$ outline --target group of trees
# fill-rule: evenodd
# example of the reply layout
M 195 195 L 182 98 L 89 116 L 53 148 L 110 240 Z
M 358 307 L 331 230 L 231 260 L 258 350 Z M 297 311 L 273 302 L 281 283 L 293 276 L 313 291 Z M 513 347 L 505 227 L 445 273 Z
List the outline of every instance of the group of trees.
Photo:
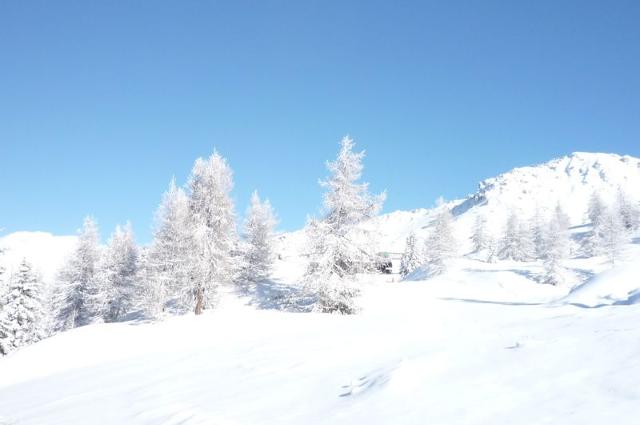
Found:
M 471 236 L 472 249 L 474 253 L 484 255 L 486 262 L 494 262 L 498 259 L 520 261 L 543 260 L 544 272 L 541 282 L 556 285 L 562 283 L 564 275 L 563 261 L 571 254 L 570 219 L 558 204 L 546 219 L 540 209 L 536 209 L 530 218 L 524 218 L 521 212 L 514 209 L 508 215 L 501 236 L 495 237 L 487 228 L 487 218 L 481 211 L 476 215 Z M 632 232 L 640 226 L 640 208 L 628 199 L 625 193 L 620 189 L 614 202 L 607 206 L 597 193 L 593 194 L 589 202 L 588 213 L 591 229 L 583 240 L 580 250 L 586 256 L 605 255 L 612 266 L 618 258 L 621 250 Z M 458 249 L 451 225 L 452 217 L 448 208 L 440 205 L 427 236 L 421 244 L 413 233 L 408 236 L 404 253 L 401 259 L 400 274 L 405 277 L 420 267 L 430 275 L 437 275 L 446 270 L 446 259 L 454 257 Z
M 4 354 L 49 334 L 93 323 L 122 321 L 132 317 L 158 317 L 166 313 L 180 314 L 189 311 L 199 314 L 215 305 L 219 288 L 236 284 L 243 289 L 269 277 L 274 260 L 273 236 L 277 218 L 268 200 L 262 201 L 256 191 L 252 194 L 242 230 L 239 236 L 231 193 L 233 185 L 232 171 L 224 158 L 216 152 L 209 158 L 196 160 L 186 187 L 178 187 L 173 179 L 156 213 L 152 244 L 141 248 L 136 244 L 131 225 L 117 226 L 105 247 L 101 245 L 98 227 L 94 219 L 87 216 L 79 232 L 76 248 L 59 272 L 51 294 L 45 296 L 38 278 L 25 261 L 0 300 L 0 352 Z M 320 184 L 326 188 L 323 216 L 309 221 L 307 228 L 309 266 L 303 279 L 304 287 L 299 293 L 299 302 L 316 311 L 353 313 L 356 309 L 353 299 L 359 293 L 353 281 L 357 272 L 372 271 L 377 259 L 371 234 L 358 225 L 377 214 L 386 194 L 374 196 L 368 193 L 368 185 L 360 182 L 364 152 L 353 152 L 354 140 L 344 137 L 337 160 L 327 163 L 330 176 Z
M 37 314 L 52 316 L 49 329 L 39 329 L 41 333 L 53 333 L 93 323 L 121 321 L 131 317 L 158 317 L 165 313 L 180 314 L 191 310 L 198 314 L 215 305 L 217 291 L 225 285 L 254 283 L 268 277 L 274 259 L 272 244 L 276 216 L 269 202 L 261 200 L 256 191 L 252 196 L 241 238 L 237 233 L 234 208 L 230 193 L 233 186 L 232 171 L 224 158 L 215 152 L 209 159 L 197 159 L 185 188 L 178 187 L 173 179 L 156 213 L 153 240 L 149 246 L 140 248 L 136 243 L 131 225 L 117 226 L 105 247 L 101 245 L 98 227 L 93 218 L 87 216 L 79 233 L 77 246 L 58 274 L 50 300 L 43 305 L 51 305 L 50 312 L 43 306 L 40 294 L 34 289 L 10 289 L 10 293 L 22 294 L 26 297 L 33 292 L 38 300 L 37 312 L 24 320 L 36 320 Z M 4 345 L 9 344 L 4 327 L 0 326 L 0 337 Z M 3 302 L 2 313 L 16 310 L 7 302 Z M 9 317 L 7 312 L 6 322 L 17 323 L 14 314 Z M 25 279 L 15 279 L 16 285 L 26 286 Z
M 629 238 L 629 234 L 640 226 L 640 208 L 629 201 L 626 194 L 619 188 L 615 201 L 608 205 L 604 202 L 598 193 L 594 193 L 590 198 L 588 210 L 588 216 L 592 226 L 590 231 L 582 246 L 583 252 L 587 255 L 606 255 L 612 266 L 619 257 L 621 249 Z
M 59 273 L 51 294 L 44 293 L 38 276 L 26 259 L 4 287 L 8 288 L 0 296 L 0 355 L 42 338 L 46 334 L 98 322 L 115 322 L 139 315 L 155 318 L 167 313 L 178 314 L 193 310 L 197 315 L 214 306 L 220 290 L 233 284 L 246 289 L 269 277 L 274 260 L 273 236 L 277 218 L 268 200 L 262 201 L 257 192 L 253 192 L 240 235 L 236 229 L 236 217 L 232 200 L 233 174 L 226 160 L 215 151 L 209 158 L 196 160 L 185 188 L 172 180 L 156 212 L 153 240 L 147 247 L 140 247 L 136 244 L 131 225 L 117 226 L 106 246 L 101 246 L 98 228 L 93 218 L 86 218 L 80 231 L 76 248 Z M 308 220 L 306 231 L 308 265 L 294 302 L 300 307 L 309 310 L 350 314 L 357 311 L 355 299 L 359 292 L 355 275 L 374 270 L 379 261 L 374 234 L 362 225 L 380 211 L 387 194 L 371 195 L 367 183 L 361 182 L 364 152 L 355 152 L 353 139 L 346 137 L 341 140 L 337 159 L 327 163 L 329 177 L 319 183 L 325 188 L 322 216 Z M 487 230 L 487 217 L 481 213 L 476 215 L 471 238 L 474 252 L 491 262 L 498 258 L 518 261 L 543 260 L 545 272 L 543 282 L 553 284 L 562 283 L 564 259 L 570 254 L 571 244 L 568 218 L 559 204 L 547 218 L 537 209 L 529 220 L 514 210 L 509 213 L 500 238 Z M 592 226 L 580 249 L 587 255 L 606 255 L 613 264 L 630 232 L 640 227 L 640 211 L 620 190 L 614 203 L 606 205 L 597 193 L 590 198 L 588 215 Z M 403 277 L 421 267 L 430 277 L 443 273 L 448 262 L 459 250 L 454 232 L 452 210 L 442 201 L 438 202 L 427 237 L 420 241 L 412 232 L 408 237 L 399 270 Z M 4 276 L 0 268 L 0 283 Z
M 453 224 L 453 217 L 451 211 L 441 198 L 437 203 L 437 207 L 434 218 L 431 224 L 429 233 L 421 245 L 419 244 L 415 234 L 411 232 L 406 240 L 405 250 L 401 258 L 400 267 L 399 271 L 402 277 L 405 277 L 420 267 L 430 276 L 435 276 L 443 273 L 446 269 L 447 260 L 455 256 L 457 251 L 457 241 L 454 233 Z

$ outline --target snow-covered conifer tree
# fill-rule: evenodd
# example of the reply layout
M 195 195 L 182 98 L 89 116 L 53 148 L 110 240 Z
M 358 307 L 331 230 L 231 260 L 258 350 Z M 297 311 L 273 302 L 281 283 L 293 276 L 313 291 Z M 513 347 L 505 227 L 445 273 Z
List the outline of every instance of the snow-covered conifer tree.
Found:
M 400 274 L 403 278 L 411 273 L 421 265 L 421 256 L 419 251 L 416 237 L 415 233 L 411 232 L 406 239 L 406 243 L 404 252 L 401 258 L 400 269 Z
M 638 228 L 640 224 L 640 211 L 637 206 L 629 198 L 622 188 L 618 188 L 616 200 L 616 207 L 619 211 L 620 217 L 624 226 L 628 231 L 632 231 Z
M 478 213 L 475 217 L 474 225 L 472 234 L 473 252 L 480 252 L 486 249 L 488 245 L 488 237 L 486 226 L 487 228 L 487 221 L 486 217 L 484 213 Z
M 368 183 L 358 183 L 362 174 L 364 152 L 353 152 L 354 142 L 350 137 L 343 137 L 337 160 L 327 163 L 330 178 L 320 183 L 327 190 L 324 196 L 324 218 L 320 220 L 311 220 L 307 227 L 310 261 L 304 280 L 306 291 L 314 300 L 313 308 L 318 311 L 350 314 L 355 312 L 354 298 L 358 292 L 351 282 L 357 272 L 374 269 L 376 258 L 370 233 L 358 225 L 376 215 L 384 202 L 385 194 L 374 196 L 368 193 Z
M 453 230 L 453 217 L 449 209 L 445 206 L 443 200 L 438 200 L 439 210 L 436 215 L 429 234 L 425 241 L 424 250 L 424 264 L 429 274 L 433 276 L 443 273 L 446 269 L 446 261 L 454 256 L 456 251 L 456 241 Z
M 502 259 L 511 259 L 517 261 L 527 261 L 532 259 L 535 255 L 535 246 L 529 221 L 521 220 L 519 216 L 521 214 L 515 211 L 510 211 L 502 240 L 500 244 L 499 257 Z
M 101 303 L 97 302 L 101 296 L 102 290 L 96 277 L 101 253 L 98 228 L 95 222 L 91 217 L 86 217 L 79 234 L 77 247 L 59 273 L 55 290 L 54 299 L 56 310 L 54 321 L 54 331 L 62 331 L 87 324 L 102 316 L 103 311 L 99 309 Z
M 593 227 L 597 226 L 599 220 L 606 208 L 606 206 L 600 196 L 598 192 L 593 192 L 589 200 L 588 207 L 588 217 Z
M 198 315 L 206 308 L 211 307 L 214 303 L 216 290 L 218 286 L 231 282 L 236 268 L 232 256 L 232 251 L 236 244 L 237 236 L 235 226 L 234 206 L 230 195 L 233 185 L 232 172 L 226 160 L 216 152 L 207 159 L 197 158 L 189 179 L 190 202 L 189 203 L 191 220 L 196 249 L 194 253 L 195 266 L 192 271 L 194 310 Z
M 623 247 L 629 240 L 629 236 L 616 205 L 614 204 L 603 212 L 594 231 L 596 236 L 598 251 L 606 255 L 612 267 L 615 265 L 615 261 L 619 258 Z
M 4 295 L 3 306 L 0 312 L 0 354 L 5 355 L 14 350 L 35 342 L 43 338 L 43 331 L 42 327 L 43 311 L 41 301 L 41 284 L 39 278 L 28 261 L 23 259 L 16 274 L 11 278 L 8 290 Z
M 246 214 L 246 218 L 244 224 L 244 232 L 245 246 L 243 258 L 243 268 L 242 279 L 251 282 L 257 282 L 266 278 L 269 276 L 274 261 L 273 242 L 273 234 L 276 223 L 276 218 L 269 200 L 261 201 L 257 191 L 254 191 L 251 197 L 251 202 Z
M 131 224 L 127 223 L 124 227 L 118 225 L 111 237 L 104 254 L 98 278 L 102 292 L 96 302 L 103 304 L 103 317 L 106 322 L 115 322 L 123 319 L 127 313 L 131 312 L 136 301 L 136 278 L 138 270 L 138 248 L 135 241 Z
M 544 234 L 545 240 L 543 245 L 545 250 L 543 254 L 545 272 L 544 283 L 556 285 L 563 283 L 563 274 L 564 268 L 562 263 L 569 253 L 569 218 L 558 204 Z
M 546 233 L 548 229 L 548 223 L 545 222 L 541 209 L 538 207 L 536 207 L 530 223 L 531 235 L 532 240 L 534 248 L 535 258 L 543 259 L 548 248 L 545 246 L 546 238 Z
M 196 252 L 194 234 L 191 227 L 189 204 L 189 199 L 184 190 L 176 186 L 173 178 L 169 188 L 164 194 L 160 205 L 156 213 L 155 220 L 153 241 L 144 258 L 145 267 L 140 271 L 146 274 L 142 282 L 143 286 L 141 293 L 143 307 L 148 315 L 152 317 L 159 317 L 165 310 L 169 306 L 180 312 L 188 311 L 193 309 L 193 295 L 192 274 Z

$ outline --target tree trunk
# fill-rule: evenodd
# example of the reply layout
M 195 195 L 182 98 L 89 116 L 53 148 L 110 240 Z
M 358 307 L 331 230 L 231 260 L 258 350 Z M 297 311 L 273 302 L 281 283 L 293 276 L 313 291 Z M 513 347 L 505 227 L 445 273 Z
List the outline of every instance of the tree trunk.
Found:
M 204 307 L 204 291 L 202 287 L 198 287 L 196 290 L 196 297 L 195 314 L 198 315 L 202 314 Z

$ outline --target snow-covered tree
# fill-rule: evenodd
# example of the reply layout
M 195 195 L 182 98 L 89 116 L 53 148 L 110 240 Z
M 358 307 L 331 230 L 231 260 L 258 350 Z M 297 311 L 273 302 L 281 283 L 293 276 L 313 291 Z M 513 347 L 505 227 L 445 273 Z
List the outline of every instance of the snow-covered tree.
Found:
M 306 292 L 314 299 L 314 310 L 349 314 L 355 312 L 354 298 L 358 292 L 351 281 L 357 272 L 373 269 L 377 260 L 373 247 L 372 234 L 358 225 L 378 214 L 386 194 L 374 196 L 368 192 L 368 183 L 359 183 L 362 173 L 364 152 L 353 152 L 354 142 L 350 137 L 343 137 L 336 161 L 326 163 L 330 174 L 327 180 L 321 182 L 322 187 L 326 188 L 324 199 L 324 216 L 322 220 L 311 220 L 307 226 L 310 262 L 304 280 Z
M 606 208 L 606 206 L 598 192 L 593 192 L 589 200 L 588 207 L 588 217 L 593 227 L 597 226 L 599 220 Z
M 622 219 L 619 211 L 614 203 L 614 205 L 606 209 L 602 214 L 595 229 L 596 244 L 599 252 L 603 253 L 608 259 L 611 266 L 615 266 L 615 261 L 619 258 L 623 247 L 629 240 L 629 236 Z
M 145 274 L 140 280 L 143 285 L 141 293 L 143 307 L 148 315 L 152 317 L 159 317 L 168 306 L 174 308 L 181 313 L 193 309 L 193 296 L 192 275 L 195 241 L 191 225 L 189 205 L 189 199 L 184 190 L 176 186 L 173 178 L 169 188 L 164 194 L 160 205 L 156 213 L 155 220 L 153 241 L 146 254 L 142 259 L 143 266 L 139 272 Z
M 640 226 L 640 210 L 637 205 L 632 202 L 622 188 L 618 188 L 616 200 L 616 207 L 619 211 L 620 217 L 624 226 L 628 231 L 632 231 L 636 229 Z
M 546 237 L 546 233 L 548 229 L 548 223 L 545 222 L 542 211 L 539 207 L 536 207 L 533 215 L 530 221 L 531 237 L 533 242 L 534 248 L 535 258 L 544 259 L 547 248 L 545 245 Z
M 200 158 L 196 160 L 189 179 L 189 191 L 190 195 L 189 204 L 191 223 L 196 248 L 193 257 L 195 266 L 191 271 L 194 306 L 195 314 L 201 314 L 204 309 L 213 306 L 218 286 L 231 282 L 235 271 L 235 266 L 232 256 L 232 251 L 236 244 L 237 236 L 235 226 L 234 206 L 230 194 L 233 187 L 232 171 L 224 158 L 215 151 L 208 159 Z
M 117 226 L 108 243 L 101 262 L 98 278 L 101 290 L 100 299 L 95 301 L 102 304 L 103 318 L 106 322 L 113 322 L 121 320 L 132 311 L 136 301 L 136 282 L 138 262 L 138 248 L 135 241 L 131 224 L 127 223 L 124 227 Z
M 430 275 L 434 276 L 443 273 L 446 269 L 446 261 L 455 256 L 457 246 L 453 228 L 453 216 L 442 200 L 439 200 L 439 210 L 436 215 L 430 232 L 425 241 L 424 250 L 424 265 Z
M 569 218 L 558 204 L 550 220 L 544 233 L 544 251 L 543 255 L 545 272 L 544 283 L 556 285 L 563 283 L 563 271 L 564 273 L 563 261 L 568 256 L 570 239 L 569 234 Z
M 0 264 L 0 310 L 2 309 L 4 298 L 5 285 L 4 284 L 4 277 L 5 271 L 4 267 Z M 4 249 L 0 248 L 0 259 L 4 253 Z
M 249 282 L 256 282 L 264 279 L 269 276 L 274 260 L 273 235 L 276 222 L 275 214 L 269 200 L 261 201 L 257 191 L 254 191 L 251 197 L 251 202 L 246 214 L 246 218 L 244 224 L 244 232 L 245 245 L 243 259 L 243 268 L 242 279 Z
M 485 214 L 479 212 L 475 217 L 473 232 L 471 237 L 473 245 L 473 252 L 480 252 L 486 249 L 488 245 L 489 236 L 487 233 L 487 220 Z
M 519 215 L 516 211 L 511 211 L 508 218 L 501 245 L 499 256 L 502 259 L 511 259 L 517 261 L 528 261 L 533 257 L 535 248 L 530 227 L 528 222 L 520 220 Z
M 421 265 L 422 261 L 415 233 L 411 232 L 406 239 L 406 243 L 404 252 L 401 258 L 400 269 L 400 274 L 403 278 L 411 273 Z
M 43 317 L 43 311 L 41 301 L 41 285 L 38 275 L 27 260 L 23 259 L 16 274 L 12 276 L 8 290 L 4 295 L 3 306 L 0 312 L 0 354 L 5 355 L 14 350 L 40 340 L 44 336 L 42 327 Z
M 56 307 L 54 322 L 54 331 L 61 331 L 88 324 L 102 316 L 101 301 L 103 292 L 98 279 L 96 279 L 101 250 L 99 243 L 99 234 L 97 225 L 91 217 L 86 217 L 79 234 L 77 247 L 59 273 L 54 295 L 54 303 Z

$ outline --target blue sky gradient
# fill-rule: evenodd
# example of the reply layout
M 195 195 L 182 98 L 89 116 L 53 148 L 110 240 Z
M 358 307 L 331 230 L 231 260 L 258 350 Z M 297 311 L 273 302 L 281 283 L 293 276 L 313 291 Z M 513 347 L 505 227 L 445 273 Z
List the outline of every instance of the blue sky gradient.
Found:
M 431 206 L 436 197 L 457 198 L 474 191 L 478 181 L 517 166 L 540 162 L 574 151 L 602 151 L 640 156 L 640 1 L 551 1 L 519 2 L 490 0 L 433 2 L 329 1 L 183 1 L 179 2 L 43 1 L 1 2 L 0 11 L 0 225 L 6 233 L 19 230 L 44 230 L 59 234 L 73 233 L 87 213 L 97 217 L 105 238 L 117 223 L 131 220 L 141 242 L 149 241 L 153 213 L 173 174 L 183 184 L 196 157 L 209 155 L 215 146 L 229 161 L 235 173 L 237 212 L 242 215 L 253 188 L 270 198 L 286 231 L 298 228 L 321 206 L 321 190 L 316 182 L 325 175 L 324 162 L 336 155 L 340 138 L 348 132 L 367 153 L 365 175 L 374 191 L 389 190 L 385 211 Z

